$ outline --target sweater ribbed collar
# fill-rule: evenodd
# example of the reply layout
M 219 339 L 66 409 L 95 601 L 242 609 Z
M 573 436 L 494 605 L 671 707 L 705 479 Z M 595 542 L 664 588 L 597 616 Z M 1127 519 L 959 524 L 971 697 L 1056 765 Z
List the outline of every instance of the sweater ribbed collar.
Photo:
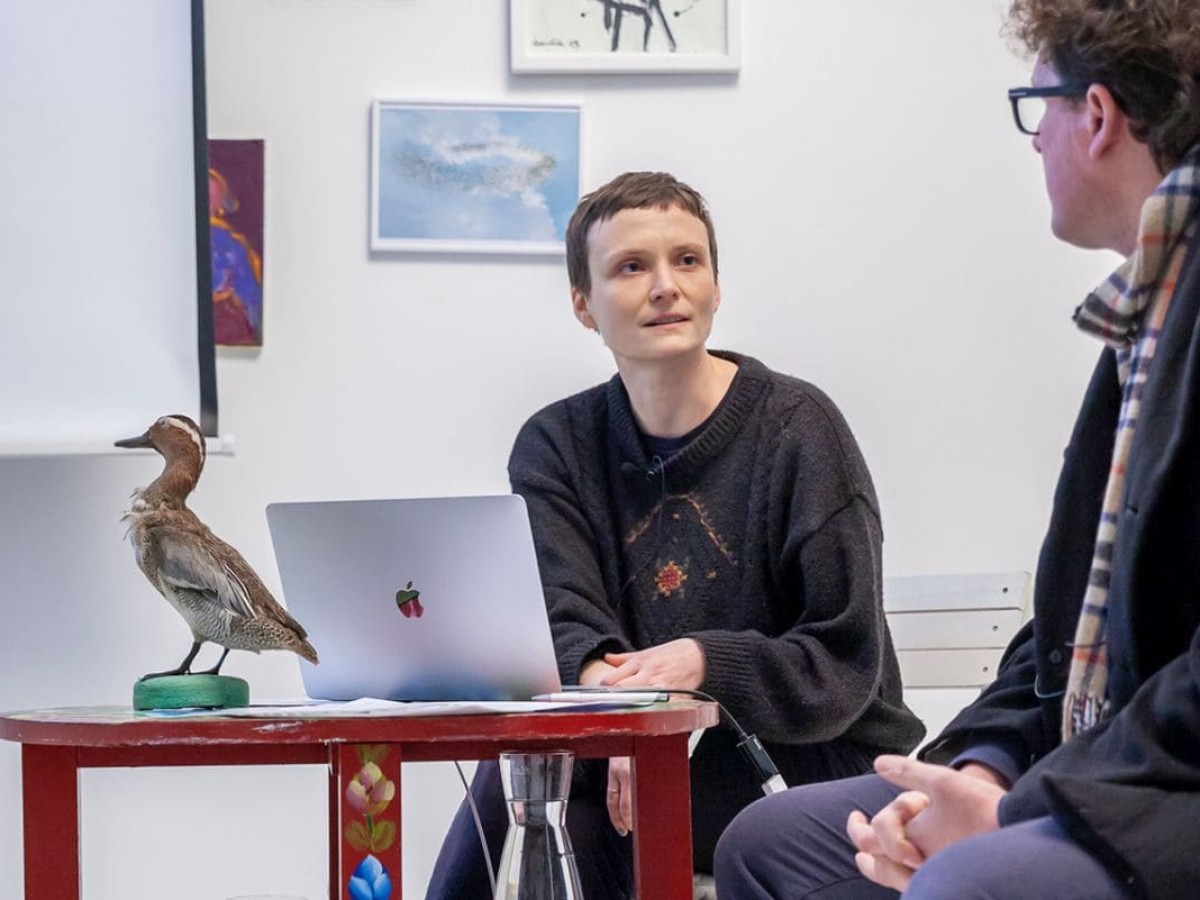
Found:
M 728 351 L 711 350 L 712 355 L 732 362 L 738 367 L 725 396 L 704 428 L 694 439 L 665 462 L 663 471 L 678 478 L 684 477 L 701 468 L 724 448 L 736 434 L 769 382 L 770 372 L 762 363 L 750 357 Z M 625 386 L 618 373 L 607 385 L 607 400 L 613 441 L 619 464 L 630 463 L 642 470 L 648 469 L 652 462 L 647 456 Z

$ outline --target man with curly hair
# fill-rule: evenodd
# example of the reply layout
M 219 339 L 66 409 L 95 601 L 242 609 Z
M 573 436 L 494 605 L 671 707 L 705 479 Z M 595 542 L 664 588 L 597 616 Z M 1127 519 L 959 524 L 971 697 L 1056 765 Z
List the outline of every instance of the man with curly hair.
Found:
M 1038 567 L 1033 618 L 1008 648 L 996 680 L 914 759 L 880 756 L 873 775 L 799 788 L 758 801 L 739 815 L 722 836 L 715 859 L 720 900 L 764 898 L 859 900 L 903 896 L 909 900 L 1172 900 L 1200 895 L 1200 570 L 1200 250 L 1200 4 L 1193 0 L 1015 0 L 1010 9 L 1010 32 L 1037 56 L 1031 86 L 1009 91 L 1016 124 L 1042 158 L 1055 236 L 1079 247 L 1117 249 L 1127 261 L 1080 304 L 1075 317 L 1080 329 L 1105 343 L 1065 455 Z

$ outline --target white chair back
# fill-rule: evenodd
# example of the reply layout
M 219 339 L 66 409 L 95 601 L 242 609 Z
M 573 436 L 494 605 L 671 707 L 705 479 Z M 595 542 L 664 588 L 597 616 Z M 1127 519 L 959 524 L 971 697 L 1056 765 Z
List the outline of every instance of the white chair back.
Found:
M 933 737 L 995 677 L 1000 658 L 1016 631 L 1024 624 L 1030 614 L 1031 575 L 1027 572 L 889 577 L 884 579 L 884 608 L 899 661 L 906 703 L 927 727 L 927 739 Z

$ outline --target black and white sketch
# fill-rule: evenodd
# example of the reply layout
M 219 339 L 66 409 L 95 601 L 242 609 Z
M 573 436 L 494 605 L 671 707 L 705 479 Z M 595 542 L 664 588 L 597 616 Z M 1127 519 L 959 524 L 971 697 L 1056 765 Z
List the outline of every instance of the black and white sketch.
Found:
M 642 0 L 632 3 L 615 0 L 597 0 L 604 6 L 604 27 L 611 35 L 611 52 L 620 52 L 622 23 L 626 14 L 640 17 L 644 25 L 642 32 L 641 48 L 643 52 L 649 51 L 652 29 L 657 25 L 672 52 L 677 49 L 677 44 L 660 0 Z M 693 0 L 692 8 L 702 0 Z
M 736 71 L 739 65 L 738 44 L 739 0 L 510 0 L 513 70 L 535 72 L 601 71 L 616 72 L 659 71 Z

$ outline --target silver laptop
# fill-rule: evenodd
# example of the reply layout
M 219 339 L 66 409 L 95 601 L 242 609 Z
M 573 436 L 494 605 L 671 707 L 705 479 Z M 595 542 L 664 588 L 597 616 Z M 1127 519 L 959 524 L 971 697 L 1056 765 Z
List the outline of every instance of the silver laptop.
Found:
M 394 700 L 523 700 L 561 688 L 526 507 L 519 495 L 469 497 L 270 503 L 266 510 L 287 609 L 302 623 L 321 658 L 319 666 L 300 661 L 305 692 L 315 700 L 349 700 L 367 697 Z

